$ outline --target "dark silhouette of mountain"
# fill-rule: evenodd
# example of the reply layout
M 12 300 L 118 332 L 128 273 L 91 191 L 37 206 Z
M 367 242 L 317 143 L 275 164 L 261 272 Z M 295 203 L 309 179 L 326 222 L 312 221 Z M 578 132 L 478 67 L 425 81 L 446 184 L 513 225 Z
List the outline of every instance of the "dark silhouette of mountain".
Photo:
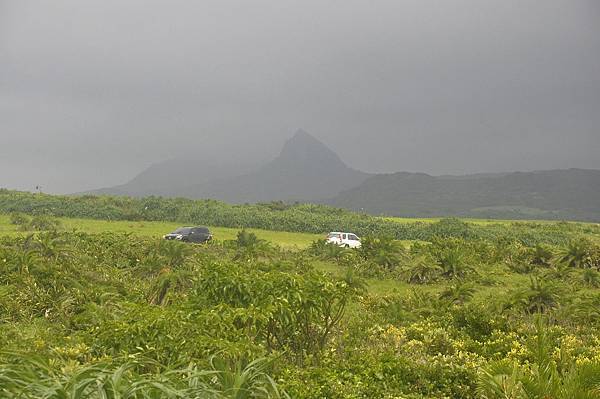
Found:
M 327 203 L 337 206 L 357 210 L 363 210 L 369 213 L 396 216 L 430 217 L 437 216 L 462 216 L 486 218 L 545 219 L 574 219 L 600 221 L 600 170 L 569 169 L 529 172 L 522 172 L 457 176 L 432 176 L 421 173 L 400 173 L 376 175 L 369 178 L 359 186 L 342 192 Z
M 174 197 L 178 196 L 192 198 L 211 198 L 236 203 L 282 200 L 289 201 L 321 201 L 335 196 L 341 191 L 357 186 L 371 175 L 350 168 L 330 149 L 311 135 L 299 129 L 285 144 L 279 156 L 264 166 L 251 168 L 238 165 L 205 165 L 202 161 L 174 160 L 154 165 L 149 168 L 124 185 L 97 190 L 90 193 L 137 196 L 157 195 Z
M 334 152 L 315 138 L 302 130 L 298 130 L 284 145 L 279 156 L 258 170 L 254 172 L 232 178 L 214 180 L 205 184 L 198 184 L 184 189 L 185 196 L 195 198 L 213 198 L 236 203 L 271 201 L 277 200 L 292 201 L 319 201 L 336 196 L 339 192 L 359 185 L 370 175 L 350 168 Z
M 205 184 L 212 180 L 230 178 L 258 168 L 256 165 L 252 165 L 209 161 L 202 157 L 196 159 L 173 159 L 154 164 L 143 171 L 128 182 L 122 185 L 95 190 L 88 193 L 95 194 L 120 195 L 138 197 L 154 195 L 168 197 L 181 196 L 184 189 L 192 184 Z

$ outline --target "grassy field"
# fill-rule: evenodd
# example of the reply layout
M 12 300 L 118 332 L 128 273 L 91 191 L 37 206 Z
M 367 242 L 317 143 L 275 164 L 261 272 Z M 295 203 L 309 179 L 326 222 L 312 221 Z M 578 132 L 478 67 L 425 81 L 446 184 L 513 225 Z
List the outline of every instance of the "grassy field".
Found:
M 159 238 L 181 226 L 179 223 L 143 221 L 109 221 L 73 218 L 56 218 L 60 223 L 60 229 L 64 231 L 80 231 L 90 233 L 102 233 L 106 232 L 123 233 L 129 233 L 140 236 Z M 255 233 L 258 237 L 288 250 L 301 250 L 307 248 L 313 241 L 324 239 L 322 235 L 315 234 L 274 231 L 255 229 L 248 229 L 248 231 Z M 381 294 L 392 292 L 408 292 L 412 285 L 396 280 L 367 279 L 369 292 Z M 15 236 L 31 233 L 26 231 L 20 231 L 17 226 L 11 224 L 8 215 L 0 214 L 0 235 Z M 234 240 L 238 232 L 238 229 L 208 226 L 217 241 Z M 340 277 L 343 275 L 343 268 L 332 262 L 323 261 L 314 263 L 316 268 Z M 443 284 L 427 287 L 434 292 L 438 292 L 443 288 Z M 401 241 L 406 248 L 411 245 L 412 241 Z
M 92 234 L 109 232 L 120 233 L 130 233 L 136 236 L 159 238 L 181 226 L 181 224 L 168 222 L 136 221 L 109 221 L 74 218 L 57 218 L 60 222 L 60 230 L 67 231 L 80 231 Z M 252 229 L 247 229 L 262 239 L 288 250 L 301 250 L 307 248 L 313 241 L 323 239 L 323 235 Z M 487 271 L 479 270 L 494 280 L 494 284 L 483 290 L 478 291 L 474 298 L 475 302 L 484 302 L 491 297 L 505 293 L 507 287 L 513 288 L 526 285 L 529 281 L 527 276 L 510 273 L 499 273 L 495 271 Z M 414 289 L 414 285 L 395 279 L 388 279 L 366 278 L 368 290 L 371 294 L 380 295 L 395 293 L 407 293 Z M 20 231 L 17 226 L 10 223 L 8 215 L 0 214 L 0 235 L 15 236 L 31 233 L 26 231 Z M 318 269 L 342 278 L 345 269 L 333 261 L 318 261 L 313 264 Z M 231 228 L 209 227 L 214 236 L 216 241 L 234 240 L 239 230 Z M 419 288 L 425 291 L 436 294 L 440 292 L 447 286 L 447 282 L 442 281 Z M 389 218 L 400 223 L 414 223 L 418 222 L 433 223 L 441 219 Z M 484 224 L 493 222 L 485 220 L 469 219 L 469 222 Z M 404 247 L 409 248 L 413 241 L 401 241 Z M 506 224 L 512 221 L 499 221 Z
M 61 224 L 61 230 L 70 231 L 76 230 L 91 233 L 113 232 L 124 233 L 130 233 L 141 236 L 145 236 L 159 238 L 181 226 L 182 224 L 166 222 L 151 222 L 145 221 L 141 222 L 129 221 L 109 221 L 69 218 L 58 218 Z M 322 235 L 314 234 L 273 231 L 269 231 L 257 229 L 249 229 L 247 230 L 253 232 L 260 238 L 266 240 L 287 249 L 291 249 L 296 248 L 301 249 L 306 247 L 315 240 L 320 239 L 324 239 Z M 0 235 L 18 235 L 27 233 L 18 230 L 18 226 L 10 224 L 9 216 L 0 214 Z M 209 226 L 216 240 L 230 240 L 235 239 L 238 229 Z
M 74 218 L 57 218 L 60 222 L 60 230 L 67 231 L 80 231 L 90 233 L 102 233 L 106 232 L 123 233 L 130 233 L 137 236 L 159 238 L 181 226 L 181 224 L 168 222 L 138 221 L 110 221 Z M 247 229 L 262 239 L 288 250 L 301 250 L 307 248 L 313 241 L 324 239 L 323 235 L 253 229 Z M 512 288 L 527 285 L 529 280 L 528 276 L 511 273 L 499 273 L 493 270 L 479 270 L 485 275 L 494 280 L 493 284 L 480 291 L 475 295 L 474 300 L 483 302 L 496 295 L 502 295 L 508 287 Z M 384 294 L 396 292 L 408 293 L 415 286 L 396 279 L 377 279 L 367 278 L 368 291 L 374 294 Z M 8 215 L 0 214 L 0 235 L 16 236 L 30 233 L 25 231 L 20 231 L 17 226 L 10 223 Z M 209 226 L 211 231 L 214 235 L 216 241 L 235 240 L 239 229 Z M 322 261 L 314 264 L 317 269 L 327 272 L 339 277 L 343 276 L 344 269 L 334 262 Z M 402 223 L 414 223 L 418 222 L 431 223 L 441 220 L 437 218 L 425 219 L 411 218 L 387 218 Z M 427 285 L 426 292 L 439 293 L 448 285 L 445 281 Z M 494 221 L 478 219 L 463 219 L 474 224 L 510 223 L 515 221 Z M 402 240 L 403 247 L 408 248 L 414 241 Z

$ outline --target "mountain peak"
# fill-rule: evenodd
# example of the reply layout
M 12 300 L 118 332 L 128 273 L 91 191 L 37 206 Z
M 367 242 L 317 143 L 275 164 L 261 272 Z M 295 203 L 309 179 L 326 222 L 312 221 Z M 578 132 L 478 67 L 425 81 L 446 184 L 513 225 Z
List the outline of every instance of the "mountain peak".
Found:
M 339 156 L 319 140 L 302 129 L 298 129 L 292 137 L 286 141 L 278 158 L 280 161 L 283 160 L 290 162 L 297 163 L 325 165 L 344 165 Z
M 298 129 L 291 138 L 289 138 L 284 146 L 295 145 L 310 145 L 318 147 L 327 147 L 316 138 L 304 130 L 302 129 Z
M 298 128 L 300 129 L 297 129 L 292 138 L 293 139 L 311 139 L 316 140 L 315 138 L 303 129 L 302 128 Z

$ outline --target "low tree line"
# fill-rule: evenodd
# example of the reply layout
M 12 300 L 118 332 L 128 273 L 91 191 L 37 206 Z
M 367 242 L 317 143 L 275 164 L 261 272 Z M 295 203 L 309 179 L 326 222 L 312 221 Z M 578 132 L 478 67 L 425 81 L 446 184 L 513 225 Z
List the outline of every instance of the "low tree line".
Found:
M 180 198 L 161 198 L 157 197 L 137 198 L 101 196 L 58 196 L 20 192 L 0 189 L 0 213 L 20 213 L 37 216 L 72 217 L 106 220 L 132 220 L 165 221 L 237 228 L 255 228 L 279 231 L 318 233 L 343 230 L 361 235 L 388 236 L 400 240 L 415 240 L 430 241 L 436 237 L 497 240 L 509 239 L 530 246 L 540 243 L 551 244 L 565 244 L 570 236 L 578 234 L 600 234 L 600 226 L 571 223 L 537 223 L 517 222 L 482 226 L 465 222 L 458 219 L 444 219 L 435 223 L 400 223 L 390 220 L 321 205 L 276 203 L 262 204 L 231 205 L 212 200 L 192 200 Z

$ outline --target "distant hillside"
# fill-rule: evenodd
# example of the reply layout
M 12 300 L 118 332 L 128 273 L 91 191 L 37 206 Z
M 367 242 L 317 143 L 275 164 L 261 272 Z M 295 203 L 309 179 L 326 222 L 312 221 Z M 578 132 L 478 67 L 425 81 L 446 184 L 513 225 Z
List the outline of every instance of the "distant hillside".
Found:
M 547 171 L 436 177 L 420 173 L 398 173 L 373 176 L 357 187 L 344 191 L 328 202 L 333 205 L 354 210 L 363 210 L 368 213 L 398 216 L 430 217 L 437 216 L 463 216 L 483 218 L 542 219 L 574 219 L 600 221 L 600 170 L 567 169 Z
M 97 190 L 89 193 L 140 197 L 152 195 L 198 199 L 216 199 L 232 203 L 250 203 L 282 200 L 325 203 L 343 208 L 393 216 L 435 217 L 456 216 L 487 218 L 526 219 L 560 219 L 600 221 L 600 171 L 577 169 L 456 176 L 432 176 L 422 173 L 401 173 L 372 175 L 348 167 L 337 154 L 305 131 L 299 130 L 284 145 L 278 157 L 260 167 L 244 165 L 235 162 L 235 158 L 217 163 L 204 161 L 201 156 L 196 160 L 172 160 L 153 165 L 124 185 Z
M 212 180 L 230 178 L 254 169 L 258 169 L 258 166 L 223 162 L 217 163 L 206 161 L 202 156 L 197 159 L 174 159 L 161 162 L 152 165 L 125 184 L 91 191 L 90 194 L 121 195 L 125 196 L 142 197 L 151 195 L 168 197 L 175 196 L 182 196 L 185 188 L 194 183 L 205 184 Z
M 187 188 L 183 191 L 185 196 L 191 198 L 213 198 L 235 203 L 270 201 L 278 200 L 291 201 L 317 201 L 332 197 L 343 191 L 361 184 L 370 175 L 350 168 L 334 152 L 312 136 L 300 129 L 293 137 L 286 142 L 279 156 L 258 170 L 244 175 L 226 179 L 214 180 L 205 184 L 198 184 Z
M 204 164 L 200 161 L 182 160 L 173 160 L 154 165 L 149 168 L 124 185 L 92 191 L 91 194 L 101 194 L 124 195 L 138 197 L 150 195 L 159 195 L 167 197 L 208 198 L 237 203 L 280 200 L 291 201 L 320 201 L 337 195 L 340 191 L 355 187 L 365 180 L 370 175 L 350 168 L 332 150 L 303 130 L 298 130 L 295 135 L 286 142 L 279 156 L 262 167 L 246 167 L 234 164 Z

